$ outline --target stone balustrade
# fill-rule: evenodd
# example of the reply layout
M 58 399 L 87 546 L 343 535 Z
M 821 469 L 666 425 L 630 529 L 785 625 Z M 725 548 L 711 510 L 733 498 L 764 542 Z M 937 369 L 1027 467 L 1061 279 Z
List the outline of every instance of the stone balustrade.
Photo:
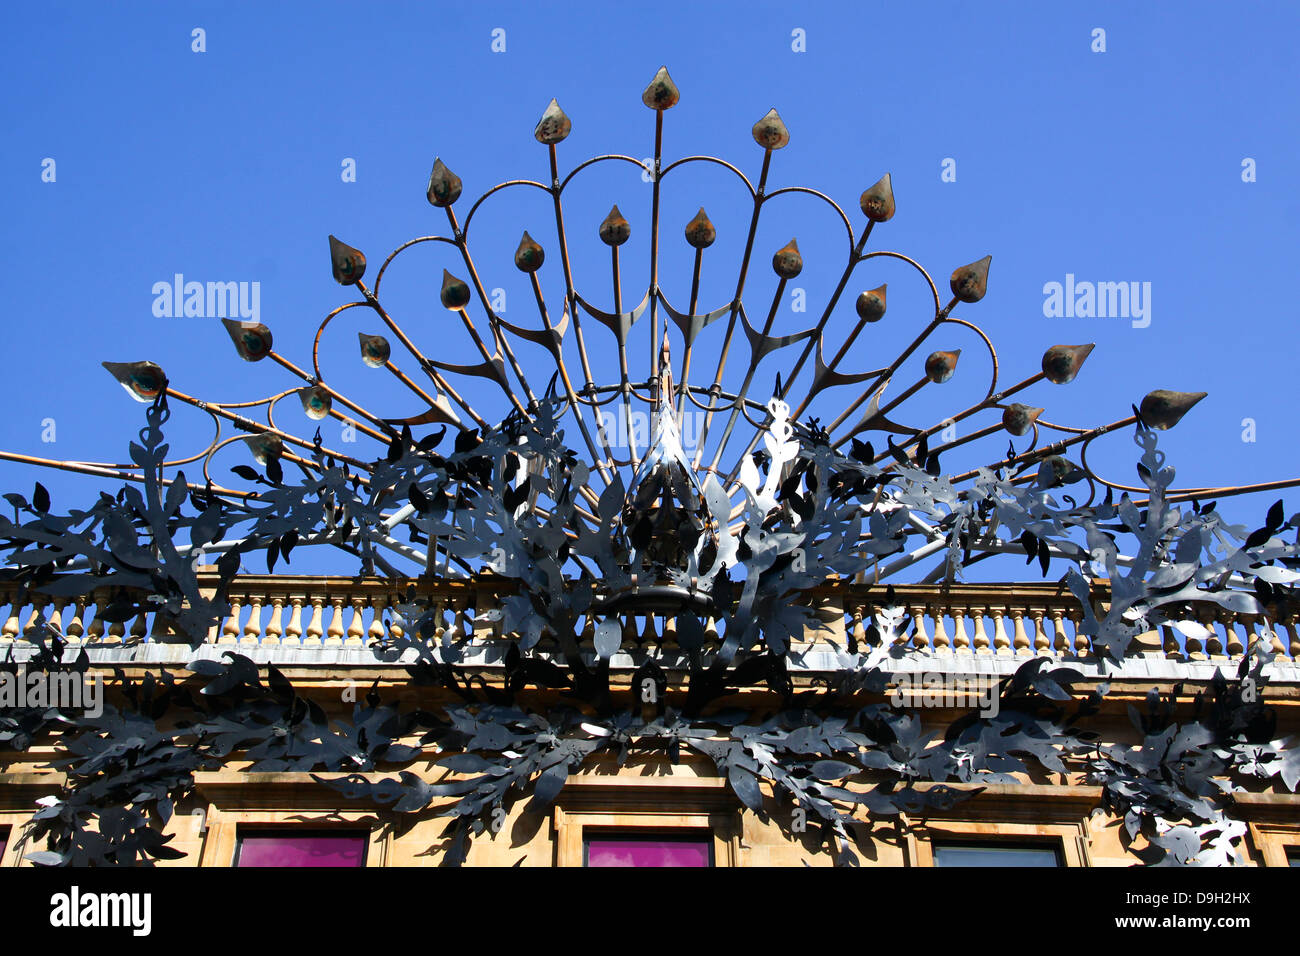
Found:
M 246 574 L 235 579 L 230 590 L 231 611 L 208 636 L 208 644 L 232 648 L 336 648 L 364 650 L 378 640 L 402 636 L 402 628 L 392 609 L 405 601 L 408 587 L 437 607 L 440 622 L 434 636 L 441 638 L 450 628 L 453 639 L 502 637 L 500 625 L 485 616 L 513 586 L 509 581 L 487 575 L 473 582 L 423 579 L 394 579 Z M 1093 656 L 1087 636 L 1078 631 L 1082 613 L 1071 594 L 1055 584 L 958 584 L 945 588 L 935 585 L 896 585 L 895 600 L 909 622 L 901 642 L 937 656 L 1053 657 L 1085 660 Z M 89 601 L 33 596 L 18 604 L 18 587 L 0 581 L 0 648 L 36 631 L 41 618 L 65 634 L 71 646 L 131 646 L 163 640 L 170 630 L 166 616 L 150 611 L 125 622 L 105 622 L 99 615 L 109 596 L 105 589 Z M 1300 640 L 1293 615 L 1265 624 L 1258 615 L 1229 612 L 1205 601 L 1187 606 L 1184 618 L 1205 628 L 1192 637 L 1168 626 L 1140 635 L 1129 652 L 1181 661 L 1224 660 L 1240 656 L 1253 641 L 1265 639 L 1282 660 L 1300 657 Z M 808 598 L 825 629 L 809 631 L 805 647 L 829 640 L 843 647 L 852 636 L 863 649 L 874 641 L 871 628 L 886 601 L 885 589 L 843 582 L 816 589 Z M 625 646 L 675 646 L 676 623 L 673 616 L 623 614 Z M 593 625 L 582 627 L 582 640 L 590 645 Z M 716 634 L 717 622 L 708 622 L 705 633 Z M 213 585 L 215 574 L 200 577 Z

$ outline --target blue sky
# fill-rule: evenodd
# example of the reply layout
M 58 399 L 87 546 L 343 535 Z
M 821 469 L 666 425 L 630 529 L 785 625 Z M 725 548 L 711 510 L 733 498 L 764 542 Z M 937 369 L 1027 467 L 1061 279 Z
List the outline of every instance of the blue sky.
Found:
M 660 64 L 669 66 L 682 101 L 665 115 L 664 158 L 717 154 L 756 180 L 763 155 L 749 128 L 773 106 L 791 129 L 791 144 L 774 155 L 768 187 L 811 186 L 837 201 L 860 231 L 859 193 L 890 171 L 899 212 L 873 232 L 868 248 L 900 251 L 927 267 L 945 295 L 951 269 L 992 253 L 988 297 L 953 314 L 979 324 L 998 347 L 1004 386 L 1035 372 L 1048 345 L 1098 343 L 1074 385 L 1039 384 L 1021 396 L 1053 421 L 1079 425 L 1114 421 L 1153 387 L 1211 393 L 1178 428 L 1161 438 L 1182 486 L 1256 482 L 1296 475 L 1292 279 L 1300 225 L 1300 137 L 1293 52 L 1300 7 L 1287 3 L 1237 5 L 1069 3 L 804 4 L 698 2 L 660 11 L 648 5 L 497 3 L 51 3 L 8 10 L 2 44 L 5 214 L 0 223 L 8 266 L 9 413 L 0 418 L 0 449 L 55 458 L 119 461 L 144 416 L 99 366 L 100 361 L 157 360 L 180 391 L 221 402 L 262 397 L 298 383 L 274 364 L 240 362 L 216 317 L 155 317 L 153 285 L 173 280 L 255 282 L 279 352 L 305 367 L 319 320 L 353 296 L 329 277 L 326 236 L 331 232 L 368 254 L 370 280 L 385 256 L 408 238 L 446 231 L 446 217 L 423 198 L 430 165 L 440 156 L 466 183 L 458 213 L 498 181 L 548 178 L 546 153 L 531 130 L 553 95 L 572 119 L 573 134 L 558 148 L 562 172 L 596 154 L 651 155 L 655 120 L 639 95 Z M 662 286 L 684 311 L 691 259 L 680 230 L 702 203 L 717 226 L 718 241 L 705 255 L 701 303 L 710 310 L 729 300 L 748 223 L 748 200 L 727 173 L 697 163 L 664 182 Z M 630 165 L 609 163 L 586 172 L 564 201 L 576 284 L 590 301 L 610 309 L 609 256 L 595 229 L 615 201 L 633 226 L 623 257 L 624 299 L 639 300 L 647 282 L 650 188 Z M 774 290 L 769 256 L 794 234 L 804 255 L 805 315 L 782 303 L 777 331 L 813 326 L 844 265 L 843 226 L 818 202 L 787 197 L 765 209 L 745 295 L 751 322 L 761 323 Z M 504 289 L 508 321 L 537 325 L 530 292 L 510 258 L 525 227 L 547 248 L 542 283 L 555 318 L 564 290 L 548 197 L 510 189 L 476 215 L 470 243 L 486 287 Z M 468 362 L 476 357 L 457 320 L 436 302 L 442 267 L 465 274 L 454 248 L 424 246 L 398 259 L 382 287 L 385 304 L 431 358 Z M 874 261 L 858 269 L 828 329 L 828 349 L 839 347 L 858 291 L 889 282 L 889 312 L 861 338 L 845 370 L 883 367 L 928 319 L 927 295 L 913 272 Z M 386 417 L 419 413 L 408 392 L 357 362 L 355 332 L 381 329 L 355 309 L 328 332 L 322 360 L 327 380 Z M 923 347 L 965 350 L 953 382 L 927 388 L 894 417 L 926 427 L 983 396 L 990 364 L 975 336 L 949 329 Z M 1045 284 L 1132 281 L 1148 291 L 1149 319 L 1045 316 Z M 0 462 L 0 485 L 27 491 L 38 477 L 62 507 L 91 500 L 97 481 Z M 1124 433 L 1098 443 L 1091 463 L 1114 480 L 1133 481 L 1136 450 Z M 175 407 L 169 431 L 173 452 L 198 450 L 212 434 L 202 414 Z M 959 471 L 1001 455 L 1007 435 L 956 451 L 944 470 Z M 589 321 L 585 333 L 607 381 L 613 357 L 606 331 Z M 698 375 L 709 377 L 724 322 L 701 339 Z M 1254 527 L 1273 495 L 1226 509 Z M 304 436 L 312 433 L 292 398 L 276 414 Z M 248 459 L 235 449 L 215 461 L 217 481 Z M 642 324 L 633 336 L 634 371 L 650 345 Z M 773 356 L 758 371 L 765 389 L 785 361 Z M 895 378 L 886 400 L 918 377 L 911 365 Z M 945 159 L 955 161 L 956 181 L 942 180 Z M 192 50 L 194 29 L 204 30 L 205 51 Z M 345 160 L 355 160 L 355 183 L 341 176 Z

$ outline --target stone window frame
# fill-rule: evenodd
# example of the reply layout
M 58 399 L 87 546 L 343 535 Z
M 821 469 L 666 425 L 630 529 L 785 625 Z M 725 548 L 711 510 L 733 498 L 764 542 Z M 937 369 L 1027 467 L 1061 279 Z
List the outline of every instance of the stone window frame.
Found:
M 1293 854 L 1300 861 L 1300 825 L 1271 823 L 1249 823 L 1253 843 L 1258 850 L 1265 867 L 1290 867 Z
M 671 838 L 676 830 L 685 838 L 696 837 L 707 830 L 712 836 L 712 867 L 738 867 L 742 861 L 740 807 L 719 778 L 694 777 L 629 778 L 612 776 L 602 779 L 590 773 L 579 773 L 570 779 L 552 807 L 554 862 L 557 867 L 583 867 L 585 862 L 585 837 L 588 830 L 600 830 L 602 835 L 613 835 L 620 831 L 639 835 L 652 833 Z
M 65 779 L 63 773 L 39 771 L 0 772 L 0 828 L 8 828 L 8 835 L 0 861 L 0 868 L 17 867 L 31 867 L 35 865 L 23 859 L 24 854 L 45 849 L 45 839 L 32 843 L 25 828 L 36 809 L 35 802 L 40 798 L 58 793 Z
M 1058 849 L 1060 864 L 1064 868 L 1092 867 L 1088 817 L 1100 800 L 1100 788 L 1083 786 L 1015 785 L 994 785 L 944 811 L 932 811 L 926 816 L 904 814 L 906 865 L 912 867 L 934 867 L 934 843 L 1028 845 L 1052 845 Z
M 337 795 L 299 774 L 217 773 L 196 775 L 196 789 L 199 796 L 198 808 L 191 811 L 203 832 L 197 865 L 201 867 L 233 868 L 241 829 L 291 830 L 369 832 L 364 868 L 385 867 L 390 859 L 393 837 L 392 828 L 384 827 L 375 808 L 339 809 Z M 185 812 L 178 808 L 177 816 Z
M 1234 793 L 1235 815 L 1247 822 L 1251 844 L 1264 867 L 1289 867 L 1288 850 L 1300 855 L 1300 795 L 1283 792 L 1275 793 L 1247 793 Z

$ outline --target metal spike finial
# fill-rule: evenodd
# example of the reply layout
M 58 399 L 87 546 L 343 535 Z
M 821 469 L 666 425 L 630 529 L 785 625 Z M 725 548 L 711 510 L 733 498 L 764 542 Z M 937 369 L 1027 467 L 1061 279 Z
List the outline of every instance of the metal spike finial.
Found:
M 988 255 L 977 261 L 958 268 L 953 273 L 950 280 L 950 287 L 954 296 L 959 300 L 966 303 L 974 303 L 980 301 L 987 292 L 987 279 L 992 256 Z
M 1042 371 L 1047 380 L 1055 384 L 1067 384 L 1074 380 L 1087 357 L 1095 347 L 1094 342 L 1077 346 L 1061 345 L 1054 345 L 1045 352 L 1042 359 Z
M 330 235 L 329 239 L 333 278 L 342 285 L 349 285 L 357 283 L 364 275 L 366 266 L 365 256 L 358 250 Z
M 772 262 L 773 268 L 777 275 L 783 279 L 792 279 L 799 275 L 803 267 L 803 260 L 798 248 L 796 240 L 792 238 L 788 244 L 780 249 L 774 254 Z
M 382 336 L 363 333 L 358 333 L 361 353 L 363 363 L 369 367 L 375 368 L 382 367 L 387 363 L 391 355 L 391 347 L 386 339 Z
M 118 381 L 135 400 L 144 403 L 152 403 L 167 386 L 167 378 L 161 367 L 148 360 L 128 363 L 102 362 L 103 367 Z
M 514 259 L 516 267 L 521 271 L 527 273 L 535 273 L 543 264 L 545 256 L 543 248 L 525 230 L 515 252 Z
M 782 148 L 788 144 L 790 137 L 789 131 L 774 107 L 753 126 L 752 133 L 755 142 L 766 149 L 773 150 Z
M 571 131 L 571 121 L 558 104 L 557 99 L 553 97 L 534 130 L 534 136 L 537 141 L 546 145 L 554 145 L 564 140 Z
M 860 200 L 860 207 L 871 222 L 885 222 L 893 217 L 896 210 L 894 194 L 892 188 L 891 174 L 886 173 L 882 178 L 862 193 Z
M 332 397 L 329 391 L 320 385 L 311 385 L 299 389 L 298 394 L 305 414 L 312 420 L 321 420 L 327 417 L 332 407 Z
M 961 349 L 947 351 L 935 351 L 928 356 L 925 365 L 926 377 L 935 384 L 943 384 L 950 380 L 955 373 Z
M 860 294 L 856 302 L 856 312 L 862 320 L 868 322 L 875 322 L 883 318 L 886 311 L 886 292 L 887 284 L 883 284 L 875 289 L 865 291 Z
M 665 381 L 671 381 L 671 360 L 670 339 L 666 327 L 661 341 L 660 360 L 661 376 L 665 376 Z
M 670 412 L 672 408 L 671 399 L 674 391 L 671 367 L 671 360 L 670 341 L 667 329 L 665 329 L 662 340 L 659 357 L 659 379 L 657 385 L 657 398 L 656 409 L 661 412 L 665 411 Z M 659 431 L 657 421 L 655 431 Z
M 440 298 L 443 305 L 450 310 L 462 309 L 470 300 L 470 288 L 465 281 L 454 276 L 444 268 L 443 282 L 440 293 Z
M 242 439 L 248 446 L 253 458 L 258 464 L 265 465 L 271 460 L 280 458 L 284 450 L 282 440 L 278 435 L 263 433 L 258 435 L 248 436 Z
M 701 206 L 698 212 L 685 228 L 685 237 L 688 244 L 697 249 L 703 249 L 708 247 L 716 240 L 716 230 Z
M 265 358 L 270 352 L 273 346 L 273 338 L 269 329 L 262 323 L 244 322 L 231 319 L 222 319 L 222 323 L 235 345 L 239 355 L 246 361 L 255 362 Z
M 1012 435 L 1019 437 L 1025 435 L 1037 420 L 1044 410 L 1040 407 L 1033 407 L 1018 403 L 1013 403 L 1005 409 L 1002 418 L 1003 427 Z
M 445 207 L 453 205 L 461 194 L 463 186 L 462 180 L 445 165 L 440 158 L 436 158 L 430 176 L 426 193 L 429 202 L 436 207 Z
M 1083 477 L 1083 471 L 1061 455 L 1053 455 L 1045 458 L 1040 464 L 1037 474 L 1037 482 L 1040 487 L 1047 488 L 1058 487 Z
M 1139 409 L 1142 419 L 1149 427 L 1159 430 L 1167 430 L 1176 426 L 1185 414 L 1209 393 L 1203 392 L 1184 392 L 1160 389 L 1148 393 L 1142 400 Z
M 642 93 L 642 102 L 649 108 L 658 111 L 667 110 L 678 103 L 680 96 L 679 89 L 671 78 L 665 66 L 661 66 L 650 83 Z
M 628 241 L 630 234 L 630 226 L 615 204 L 599 228 L 599 235 L 602 241 L 611 246 L 620 246 Z

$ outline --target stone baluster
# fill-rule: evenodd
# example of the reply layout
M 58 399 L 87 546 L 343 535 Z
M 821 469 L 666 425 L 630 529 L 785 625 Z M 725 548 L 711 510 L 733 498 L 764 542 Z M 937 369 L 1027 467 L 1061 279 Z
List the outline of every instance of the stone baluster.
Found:
M 282 645 L 288 647 L 296 647 L 301 646 L 303 633 L 302 612 L 305 601 L 304 597 L 292 594 L 289 599 L 291 607 L 290 617 L 282 641 Z
M 307 597 L 312 607 L 311 615 L 306 632 L 306 638 L 302 643 L 304 647 L 317 648 L 321 646 L 324 634 L 323 613 L 324 599 L 323 595 L 314 594 Z
M 363 615 L 364 597 L 356 594 L 351 601 L 352 614 L 350 623 L 346 631 L 345 647 L 357 649 L 363 649 L 365 645 L 363 638 L 365 634 Z
M 1216 628 L 1217 618 L 1216 611 L 1212 605 L 1204 604 L 1199 607 L 1197 618 L 1200 623 L 1210 632 L 1206 639 L 1206 652 L 1211 660 L 1220 660 L 1225 658 L 1224 644 Z
M 933 608 L 934 613 L 935 631 L 933 641 L 934 649 L 937 654 L 948 656 L 952 654 L 952 642 L 947 632 L 944 617 L 944 608 L 937 606 Z
M 124 621 L 114 621 L 109 623 L 108 630 L 103 642 L 104 644 L 118 645 L 122 643 L 126 633 Z
M 1044 652 L 1059 657 L 1070 656 L 1072 650 L 1064 622 L 1064 611 L 1059 605 L 1046 610 L 1043 621 L 1044 639 L 1047 645 Z
M 865 610 L 863 606 L 859 605 L 854 608 L 851 629 L 851 633 L 858 647 L 860 653 L 864 652 L 867 640 L 867 633 L 864 621 L 864 614 Z
M 711 616 L 707 618 L 705 629 L 705 638 L 706 646 L 716 646 L 719 642 L 718 619 Z
M 341 647 L 343 644 L 344 628 L 342 620 L 344 614 L 343 609 L 344 597 L 340 595 L 335 595 L 329 598 L 332 609 L 331 619 L 325 634 L 325 639 L 323 643 L 325 647 Z
M 1030 656 L 1033 651 L 1033 640 L 1027 632 L 1025 625 L 1025 610 L 1017 607 L 1011 609 L 1014 625 L 1013 629 L 1014 637 L 1013 643 L 1014 653 L 1018 656 Z M 1036 635 L 1036 623 L 1031 617 L 1030 622 L 1030 628 L 1034 629 Z
M 1055 635 L 1055 631 L 1049 628 L 1046 608 L 1032 608 L 1029 612 L 1031 616 L 1033 633 L 1032 644 L 1032 652 L 1034 656 L 1053 655 L 1053 639 Z
M 1087 635 L 1080 631 L 1080 625 L 1083 619 L 1083 611 L 1073 607 L 1065 617 L 1071 622 L 1074 633 L 1074 652 L 1077 657 L 1087 657 L 1091 651 L 1090 641 Z
M 1177 660 L 1183 658 L 1183 652 L 1178 641 L 1178 635 L 1175 629 L 1168 625 L 1161 625 L 1161 630 L 1163 638 L 1163 642 L 1162 647 L 1165 654 L 1166 658 Z
M 80 644 L 85 634 L 84 618 L 87 600 L 83 597 L 78 597 L 75 602 L 73 615 L 65 629 L 70 644 Z
M 986 609 L 982 607 L 971 607 L 969 611 L 974 620 L 975 628 L 973 643 L 975 654 L 990 654 L 990 641 L 985 629 L 984 616 Z
M 650 647 L 657 645 L 659 639 L 656 631 L 655 622 L 655 618 L 653 614 L 645 614 L 644 628 L 641 637 L 642 646 Z
M 1284 624 L 1289 637 L 1288 646 L 1289 655 L 1294 659 L 1300 660 L 1300 635 L 1297 634 L 1296 619 L 1295 615 L 1289 614 L 1284 619 Z
M 1234 616 L 1236 622 L 1244 632 L 1244 637 L 1242 653 L 1247 654 L 1253 653 L 1259 638 L 1257 627 L 1258 620 L 1257 616 L 1243 613 L 1239 613 Z
M 1245 650 L 1245 646 L 1236 628 L 1235 615 L 1231 612 L 1225 611 L 1220 614 L 1220 619 L 1224 625 L 1227 632 L 1226 650 L 1228 655 L 1233 658 L 1241 656 Z
M 284 598 L 280 595 L 271 595 L 271 610 L 270 617 L 264 630 L 262 642 L 263 646 L 272 647 L 278 647 L 282 645 L 283 629 L 282 621 L 284 602 Z
M 218 641 L 218 645 L 234 645 L 238 643 L 240 632 L 240 618 L 242 610 L 242 602 L 240 596 L 232 594 L 230 598 L 230 613 L 222 628 L 221 635 Z
M 1288 648 L 1282 637 L 1282 634 L 1279 623 L 1274 622 L 1268 630 L 1269 643 L 1273 653 L 1284 656 L 1288 654 Z
M 50 615 L 48 618 L 48 623 L 62 634 L 63 632 L 62 613 L 68 602 L 68 598 L 56 598 L 53 602 L 53 607 Z
M 142 642 L 148 634 L 148 627 L 145 610 L 141 610 L 133 622 L 129 632 L 131 644 L 136 644 Z
M 914 623 L 911 645 L 918 650 L 927 651 L 931 648 L 930 638 L 925 629 L 925 616 L 926 608 L 922 605 L 913 605 L 908 608 Z
M 95 611 L 87 631 L 88 642 L 98 643 L 103 641 L 105 629 L 102 613 L 107 600 L 107 590 L 100 590 L 95 592 L 93 596 Z
M 665 616 L 664 620 L 663 635 L 662 639 L 664 646 L 673 647 L 677 647 L 677 631 L 676 618 L 673 616 Z
M 994 622 L 994 632 L 993 643 L 994 653 L 999 656 L 1008 656 L 1011 651 L 1011 640 L 1005 629 L 1004 621 L 1005 613 L 1001 607 L 994 607 L 989 610 Z
M 23 628 L 23 635 L 29 639 L 37 638 L 38 623 L 41 619 L 49 598 L 37 594 L 30 605 L 31 610 L 26 623 Z
M 454 609 L 451 639 L 455 641 L 471 638 L 473 634 L 473 628 L 468 613 L 468 603 L 463 599 L 455 603 Z
M 12 643 L 19 634 L 21 630 L 20 616 L 22 607 L 17 603 L 16 593 L 8 596 L 10 601 L 12 602 L 9 615 L 0 631 L 0 643 Z
M 368 645 L 372 645 L 385 639 L 387 635 L 383 619 L 383 614 L 386 607 L 386 598 L 372 597 L 370 603 L 372 611 L 372 619 L 366 633 Z
M 1184 644 L 1186 651 L 1186 656 L 1189 661 L 1194 660 L 1206 660 L 1204 641 L 1201 637 L 1192 635 L 1184 635 Z M 1191 609 L 1189 608 L 1185 619 L 1191 622 Z
M 263 597 L 259 592 L 249 595 L 250 607 L 248 618 L 243 628 L 242 637 L 239 643 L 244 646 L 254 647 L 259 644 L 262 630 L 261 617 Z
M 954 623 L 954 654 L 967 654 L 971 653 L 970 639 L 967 633 L 965 619 L 969 609 L 955 606 L 951 610 Z
M 172 630 L 173 620 L 170 616 L 158 609 L 154 614 L 149 640 L 155 643 L 165 643 Z

